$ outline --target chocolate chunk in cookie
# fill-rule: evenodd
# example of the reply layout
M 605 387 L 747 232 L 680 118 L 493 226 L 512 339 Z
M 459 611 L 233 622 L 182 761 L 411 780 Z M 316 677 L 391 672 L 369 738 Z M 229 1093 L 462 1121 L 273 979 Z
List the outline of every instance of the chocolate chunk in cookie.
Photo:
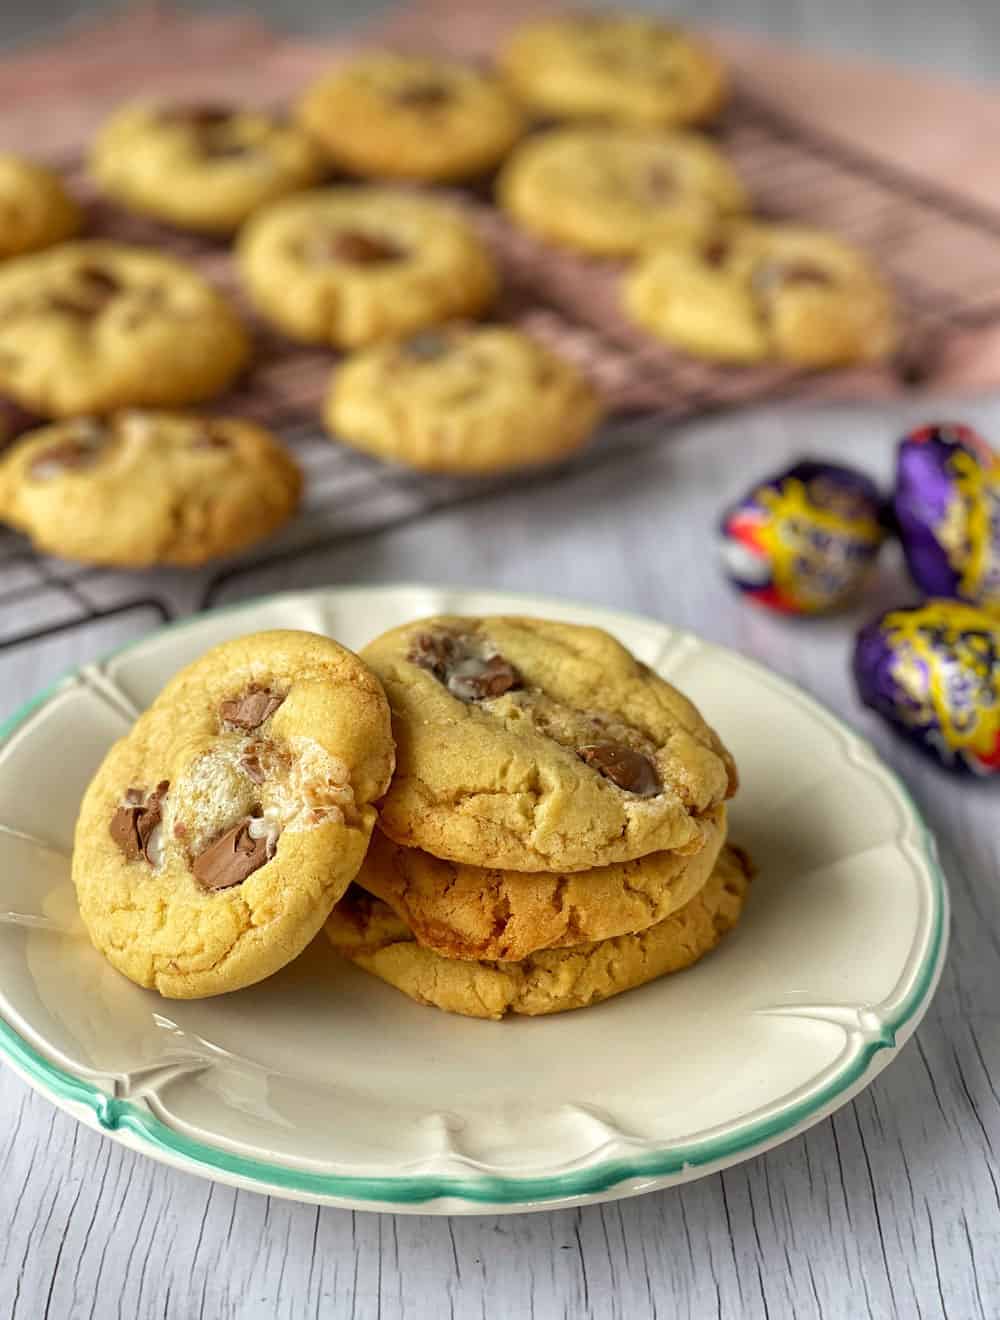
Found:
M 408 655 L 411 662 L 433 673 L 453 695 L 464 701 L 479 701 L 497 697 L 522 686 L 521 677 L 514 666 L 490 648 L 489 643 L 472 637 L 438 633 L 418 634 Z
M 366 266 L 398 261 L 405 256 L 404 250 L 396 244 L 383 237 L 360 230 L 344 230 L 331 237 L 325 244 L 325 250 L 328 256 L 334 259 L 356 265 Z
M 470 656 L 460 661 L 448 677 L 447 684 L 452 693 L 464 700 L 475 701 L 498 697 L 521 686 L 521 679 L 515 668 L 501 656 L 496 654 L 485 658 Z
M 732 249 L 730 242 L 723 236 L 712 236 L 701 249 L 701 258 L 710 268 L 718 270 L 722 268 L 728 260 Z
M 409 84 L 393 92 L 392 99 L 398 104 L 421 109 L 439 108 L 452 100 L 451 92 L 443 83 L 430 81 Z
M 275 713 L 284 700 L 284 695 L 280 695 L 268 689 L 253 685 L 237 698 L 228 699 L 222 702 L 219 709 L 220 717 L 224 723 L 243 730 L 250 731 L 258 728 Z
M 73 287 L 63 292 L 54 292 L 44 296 L 44 304 L 46 308 L 85 319 L 96 317 L 109 303 L 123 291 L 124 286 L 112 273 L 98 266 L 82 266 L 75 272 Z
M 578 754 L 583 761 L 624 791 L 640 797 L 653 797 L 662 792 L 663 786 L 652 762 L 645 756 L 621 744 L 611 743 L 600 743 L 578 748 Z
M 253 782 L 259 785 L 265 781 L 266 773 L 262 759 L 261 744 L 253 743 L 243 751 L 240 757 L 239 762 L 240 767 Z
M 192 871 L 196 881 L 206 891 L 216 891 L 230 888 L 240 884 L 269 860 L 274 851 L 267 832 L 255 827 L 256 817 L 249 817 L 222 835 L 200 853 L 192 862 Z
M 162 802 L 169 788 L 169 781 L 164 780 L 159 783 L 154 791 L 147 796 L 143 789 L 134 787 L 127 790 L 123 801 L 116 809 L 111 819 L 109 827 L 112 838 L 129 861 L 136 860 L 141 856 L 152 864 L 156 856 L 156 832 L 162 821 Z

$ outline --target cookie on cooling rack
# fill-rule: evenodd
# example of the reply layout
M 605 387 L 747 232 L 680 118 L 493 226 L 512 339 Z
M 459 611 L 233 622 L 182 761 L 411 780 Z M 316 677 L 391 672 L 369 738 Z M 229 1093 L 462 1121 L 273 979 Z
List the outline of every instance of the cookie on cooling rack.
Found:
M 565 14 L 529 22 L 516 31 L 500 55 L 501 67 L 515 93 L 531 110 L 544 117 L 602 119 L 650 125 L 687 125 L 706 121 L 719 110 L 725 98 L 727 84 L 723 64 L 706 43 L 684 29 L 647 15 L 600 12 Z
M 348 359 L 336 370 L 323 415 L 332 436 L 378 457 L 429 472 L 486 473 L 552 462 L 579 448 L 592 432 L 602 412 L 596 392 L 577 369 L 517 329 L 503 326 L 449 326 L 424 330 L 408 339 L 363 350 Z
M 654 245 L 642 255 L 625 281 L 625 309 L 638 324 L 674 346 L 705 358 L 741 363 L 777 360 L 805 367 L 826 367 L 884 359 L 898 342 L 893 298 L 886 283 L 865 254 L 833 235 L 806 227 L 738 222 L 704 238 L 680 237 Z
M 476 316 L 490 305 L 498 288 L 494 263 L 486 247 L 455 207 L 441 201 L 398 190 L 369 187 L 338 187 L 307 192 L 266 207 L 248 222 L 239 239 L 239 262 L 246 288 L 260 313 L 294 339 L 352 349 L 379 339 L 401 336 L 453 317 Z
M 129 104 L 114 114 L 97 135 L 90 157 L 90 170 L 104 192 L 125 206 L 186 229 L 216 233 L 232 232 L 253 212 L 265 203 L 319 181 L 324 171 L 321 155 L 304 132 L 261 111 L 206 103 L 158 104 Z
M 0 259 L 43 249 L 77 234 L 82 224 L 82 213 L 55 173 L 35 163 L 15 155 L 3 153 L 0 157 Z
M 357 871 L 367 848 L 376 815 L 373 803 L 384 792 L 394 765 L 389 713 L 380 685 L 357 657 L 330 639 L 305 632 L 272 631 L 225 642 L 176 674 L 127 735 L 111 748 L 84 795 L 75 833 L 72 874 L 83 919 L 94 945 L 125 976 L 170 998 L 197 998 L 227 992 L 259 981 L 291 961 L 313 938 Z
M 41 551 L 84 562 L 133 567 L 161 564 L 193 566 L 237 551 L 268 536 L 293 516 L 301 490 L 301 473 L 284 447 L 263 428 L 236 418 L 202 418 L 193 414 L 129 411 L 99 419 L 76 419 L 43 427 L 26 435 L 0 459 L 0 518 L 27 533 Z
M 304 94 L 298 109 L 298 120 L 337 165 L 361 176 L 440 182 L 469 178 L 495 167 L 524 130 L 523 114 L 500 80 L 475 66 L 447 60 L 376 51 L 361 56 L 321 79 Z
M 696 134 L 598 126 L 556 129 L 534 137 L 517 149 L 505 166 L 498 183 L 498 201 L 519 224 L 542 237 L 596 254 L 616 255 L 632 252 L 664 235 L 705 232 L 721 218 L 742 213 L 749 207 L 746 191 L 728 160 L 714 146 Z
M 191 267 L 160 252 L 112 241 L 75 241 L 0 264 L 0 390 L 31 411 L 51 416 L 102 413 L 129 406 L 168 407 L 198 402 L 224 389 L 244 366 L 251 352 L 248 335 L 230 305 Z

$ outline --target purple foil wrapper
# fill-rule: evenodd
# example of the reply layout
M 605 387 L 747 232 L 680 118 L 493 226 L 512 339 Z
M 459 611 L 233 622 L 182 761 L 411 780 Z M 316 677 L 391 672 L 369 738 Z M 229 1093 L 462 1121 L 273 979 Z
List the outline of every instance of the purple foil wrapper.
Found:
M 915 583 L 929 596 L 954 598 L 989 606 L 1000 606 L 1000 458 L 973 429 L 959 424 L 935 424 L 910 432 L 898 447 L 894 514 L 907 565 Z
M 948 599 L 933 599 L 917 607 L 887 611 L 860 630 L 856 642 L 852 669 L 860 698 L 922 750 L 949 768 L 979 776 L 1000 775 L 1000 615 Z
M 882 543 L 881 500 L 878 489 L 866 475 L 848 466 L 805 460 L 757 484 L 722 516 L 720 528 L 722 562 L 728 578 L 749 600 L 781 613 L 807 615 L 836 609 L 855 594 L 874 563 Z

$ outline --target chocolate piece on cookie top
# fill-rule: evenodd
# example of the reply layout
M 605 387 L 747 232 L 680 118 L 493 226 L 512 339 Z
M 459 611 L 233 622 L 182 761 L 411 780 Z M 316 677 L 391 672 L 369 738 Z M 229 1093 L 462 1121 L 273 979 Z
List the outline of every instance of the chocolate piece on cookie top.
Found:
M 429 632 L 417 635 L 408 656 L 411 662 L 434 674 L 454 696 L 464 701 L 478 701 L 498 697 L 509 691 L 523 687 L 519 672 L 486 641 L 470 635 Z
M 192 872 L 196 881 L 203 890 L 210 892 L 231 888 L 243 883 L 250 875 L 264 865 L 274 854 L 274 839 L 263 818 L 250 816 L 229 829 L 194 858 L 192 862 Z
M 405 255 L 403 249 L 383 236 L 371 234 L 361 230 L 344 230 L 333 237 L 329 244 L 329 251 L 336 259 L 359 265 L 370 265 L 398 261 Z
M 125 291 L 125 287 L 116 275 L 99 265 L 89 264 L 78 267 L 73 274 L 71 286 L 63 291 L 53 291 L 42 296 L 45 309 L 57 311 L 84 319 L 95 318 L 114 299 Z
M 576 753 L 584 762 L 622 790 L 641 797 L 653 797 L 662 792 L 663 786 L 655 767 L 648 757 L 622 744 L 603 742 L 580 747 Z
M 220 719 L 225 724 L 246 731 L 256 730 L 271 717 L 284 701 L 285 695 L 257 685 L 251 685 L 240 696 L 222 701 L 219 709 Z
M 148 796 L 143 788 L 130 787 L 126 792 L 123 800 L 113 813 L 109 827 L 112 838 L 130 862 L 142 857 L 155 866 L 158 853 L 158 830 L 162 821 L 162 802 L 169 788 L 169 781 L 163 780 Z
M 439 81 L 426 80 L 422 82 L 409 83 L 391 93 L 392 99 L 398 104 L 417 109 L 436 109 L 448 104 L 452 99 L 452 94 L 448 87 Z

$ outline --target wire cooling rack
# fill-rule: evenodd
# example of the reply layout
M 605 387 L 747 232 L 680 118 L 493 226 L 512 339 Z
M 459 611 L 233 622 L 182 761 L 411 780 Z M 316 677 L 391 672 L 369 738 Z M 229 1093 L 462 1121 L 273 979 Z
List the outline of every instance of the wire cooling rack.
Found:
M 75 629 L 95 629 L 85 649 L 99 651 L 144 627 L 214 603 L 252 594 L 271 568 L 293 582 L 296 563 L 354 538 L 403 525 L 440 510 L 617 460 L 625 450 L 663 440 L 673 420 L 799 392 L 816 394 L 816 378 L 784 368 L 724 368 L 677 356 L 626 324 L 617 309 L 617 266 L 557 251 L 512 228 L 481 192 L 454 194 L 495 250 L 506 280 L 502 314 L 545 339 L 588 371 L 608 399 L 613 418 L 590 448 L 556 470 L 478 481 L 424 476 L 377 463 L 321 436 L 313 419 L 336 359 L 326 352 L 293 346 L 256 324 L 258 366 L 244 384 L 216 407 L 261 419 L 282 432 L 306 471 L 308 495 L 304 512 L 284 534 L 246 556 L 198 571 L 121 572 L 66 563 L 34 553 L 22 537 L 0 530 L 0 669 L 37 669 L 32 650 Z M 740 90 L 717 134 L 747 183 L 760 214 L 823 224 L 868 249 L 895 285 L 903 311 L 905 342 L 896 360 L 885 367 L 833 373 L 826 380 L 842 395 L 886 394 L 932 377 L 935 357 L 953 332 L 1000 320 L 1000 215 L 825 136 Z M 169 230 L 90 198 L 91 234 L 162 246 L 199 266 L 208 277 L 241 301 L 227 247 Z M 87 199 L 83 162 L 77 157 L 60 162 L 72 186 Z

